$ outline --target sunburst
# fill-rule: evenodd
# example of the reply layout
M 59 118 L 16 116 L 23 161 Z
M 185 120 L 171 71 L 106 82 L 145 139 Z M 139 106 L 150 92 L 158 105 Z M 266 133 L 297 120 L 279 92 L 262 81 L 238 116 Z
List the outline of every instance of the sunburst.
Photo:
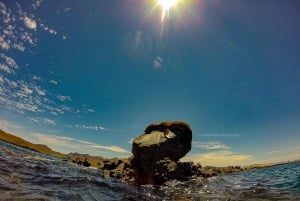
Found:
M 169 10 L 177 4 L 179 0 L 157 0 L 158 6 L 159 4 L 162 8 L 162 15 L 161 20 L 163 21 L 167 12 L 169 12 Z

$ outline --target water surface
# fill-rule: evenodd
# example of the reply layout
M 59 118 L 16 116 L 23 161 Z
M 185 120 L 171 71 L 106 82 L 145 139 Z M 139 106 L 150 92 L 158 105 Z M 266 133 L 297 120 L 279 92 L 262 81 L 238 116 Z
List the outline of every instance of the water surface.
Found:
M 248 171 L 240 173 L 217 176 L 206 179 L 198 177 L 191 178 L 187 181 L 182 182 L 176 181 L 169 181 L 164 185 L 155 187 L 150 185 L 138 186 L 132 184 L 128 184 L 115 179 L 104 179 L 102 171 L 77 165 L 49 156 L 25 149 L 0 141 L 0 200 L 106 200 L 110 201 L 115 200 L 192 200 L 198 201 L 207 200 L 215 201 L 222 200 L 300 200 L 300 163 L 296 162 L 262 169 Z

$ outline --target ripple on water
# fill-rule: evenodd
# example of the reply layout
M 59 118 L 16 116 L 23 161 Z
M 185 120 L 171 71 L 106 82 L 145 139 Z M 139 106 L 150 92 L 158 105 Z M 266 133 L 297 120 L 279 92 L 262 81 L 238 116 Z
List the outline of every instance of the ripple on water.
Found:
M 175 181 L 170 181 L 161 186 L 153 186 L 149 185 L 139 186 L 123 183 L 118 180 L 112 179 L 104 179 L 100 171 L 61 161 L 55 158 L 47 156 L 11 145 L 0 142 L 0 200 L 106 200 L 110 201 L 117 200 L 139 201 L 148 200 L 162 200 L 169 201 L 174 200 L 195 201 L 212 200 L 216 201 L 243 200 L 300 200 L 300 163 L 289 164 L 268 168 L 208 178 L 193 177 L 188 180 L 183 182 Z

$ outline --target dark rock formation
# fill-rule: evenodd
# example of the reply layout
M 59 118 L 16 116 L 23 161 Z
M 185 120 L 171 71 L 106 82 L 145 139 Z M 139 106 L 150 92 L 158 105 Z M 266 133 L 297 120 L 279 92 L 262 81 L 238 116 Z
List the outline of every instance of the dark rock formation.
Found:
M 163 122 L 151 124 L 146 128 L 144 133 L 133 140 L 132 152 L 134 156 L 132 162 L 135 172 L 135 179 L 137 183 L 145 183 L 158 184 L 171 179 L 180 179 L 187 172 L 185 166 L 178 162 L 178 160 L 187 154 L 191 150 L 192 131 L 189 125 L 183 122 L 174 121 L 170 122 Z
M 257 165 L 244 167 L 237 166 L 219 167 L 215 167 L 209 166 L 203 167 L 199 164 L 195 164 L 192 162 L 179 162 L 179 159 L 186 155 L 191 148 L 192 135 L 192 131 L 188 124 L 182 122 L 174 121 L 172 122 L 164 122 L 151 124 L 147 126 L 143 134 L 134 139 L 132 149 L 133 157 L 121 159 L 116 158 L 110 159 L 106 159 L 102 157 L 92 156 L 84 154 L 72 153 L 67 155 L 69 160 L 73 162 L 87 167 L 92 166 L 103 170 L 103 175 L 105 178 L 112 177 L 120 179 L 129 182 L 133 182 L 137 184 L 161 184 L 169 180 L 187 180 L 193 176 L 210 177 L 222 174 L 238 172 L 265 167 Z
M 151 124 L 146 128 L 144 133 L 138 137 L 134 139 L 132 148 L 132 152 L 135 159 L 147 160 L 146 163 L 153 161 L 158 161 L 167 157 L 174 161 L 177 161 L 184 156 L 190 151 L 191 147 L 192 135 L 192 131 L 188 124 L 181 122 L 175 121 L 173 122 L 163 122 L 159 123 Z

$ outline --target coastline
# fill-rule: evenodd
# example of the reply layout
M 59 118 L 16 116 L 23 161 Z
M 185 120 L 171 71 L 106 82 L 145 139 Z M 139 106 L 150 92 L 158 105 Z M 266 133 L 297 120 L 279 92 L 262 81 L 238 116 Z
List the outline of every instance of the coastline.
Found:
M 65 157 L 66 155 L 59 152 L 53 150 L 46 145 L 40 144 L 35 144 L 25 140 L 19 137 L 12 134 L 6 132 L 0 129 L 0 140 L 18 146 L 45 154 L 61 158 Z
M 106 178 L 112 177 L 120 179 L 126 181 L 133 181 L 134 176 L 134 167 L 132 164 L 133 157 L 123 158 L 110 158 L 110 159 L 99 156 L 91 156 L 87 154 L 74 153 L 64 154 L 53 150 L 45 145 L 32 143 L 14 135 L 6 132 L 0 129 L 0 140 L 25 148 L 45 154 L 60 158 L 64 160 L 81 165 L 87 167 L 91 167 L 103 170 L 103 176 Z M 201 164 L 195 164 L 192 162 L 179 162 L 176 164 L 169 163 L 169 161 L 163 161 L 162 165 L 163 164 L 167 164 L 165 171 L 169 176 L 171 172 L 170 180 L 175 175 L 171 175 L 175 165 L 181 169 L 180 174 L 175 176 L 184 180 L 192 176 L 210 177 L 222 174 L 234 173 L 251 170 L 270 167 L 280 165 L 286 163 L 264 164 L 256 164 L 240 167 L 242 166 L 213 167 L 215 166 L 201 166 Z

